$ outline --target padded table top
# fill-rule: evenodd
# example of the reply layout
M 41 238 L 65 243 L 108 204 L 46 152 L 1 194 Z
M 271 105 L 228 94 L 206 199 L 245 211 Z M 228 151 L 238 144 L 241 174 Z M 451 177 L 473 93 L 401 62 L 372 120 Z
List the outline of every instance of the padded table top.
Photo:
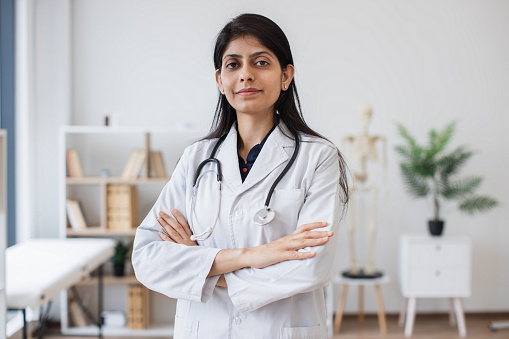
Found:
M 110 259 L 114 252 L 115 242 L 111 239 L 34 239 L 18 244 L 6 249 L 6 295 L 8 308 L 17 309 L 23 309 L 27 307 L 40 307 L 58 295 L 60 291 L 69 288 L 78 282 L 85 276 Z

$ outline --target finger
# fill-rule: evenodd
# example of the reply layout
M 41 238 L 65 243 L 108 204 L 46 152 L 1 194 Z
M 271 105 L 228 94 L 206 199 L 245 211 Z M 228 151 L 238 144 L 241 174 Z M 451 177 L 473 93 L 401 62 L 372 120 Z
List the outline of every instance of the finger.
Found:
M 314 252 L 310 252 L 300 251 L 302 252 L 294 251 L 289 251 L 287 252 L 286 253 L 286 260 L 300 260 L 314 257 L 317 254 Z
M 182 238 L 178 233 L 172 226 L 168 224 L 166 220 L 161 217 L 160 217 L 156 219 L 173 241 L 178 242 L 182 240 Z
M 179 237 L 183 239 L 186 235 L 185 231 L 183 230 L 181 225 L 177 221 L 167 214 L 162 211 L 159 212 L 159 217 L 163 219 L 167 224 L 170 227 L 174 230 Z
M 306 247 L 310 247 L 322 245 L 329 241 L 329 237 L 327 236 L 328 237 L 324 237 L 313 239 L 309 239 L 305 238 L 295 239 L 292 243 L 292 249 L 295 250 L 301 249 Z
M 173 229 L 167 222 L 164 218 L 160 217 L 158 217 L 157 220 L 162 227 L 164 232 L 168 235 L 169 234 L 174 231 Z
M 180 212 L 174 208 L 171 211 L 171 212 L 177 221 L 182 227 L 188 237 L 189 237 L 193 234 L 192 233 L 189 226 L 187 222 Z
M 313 222 L 315 223 L 311 223 L 305 224 L 296 229 L 296 233 L 301 233 L 307 231 L 313 230 L 313 229 L 325 227 L 325 226 L 329 224 L 326 222 Z
M 297 236 L 304 237 L 308 239 L 313 239 L 327 237 L 331 237 L 335 234 L 334 233 L 333 231 L 307 231 L 307 232 L 296 235 Z
M 164 241 L 166 241 L 175 242 L 163 232 L 159 232 L 158 234 L 160 238 Z

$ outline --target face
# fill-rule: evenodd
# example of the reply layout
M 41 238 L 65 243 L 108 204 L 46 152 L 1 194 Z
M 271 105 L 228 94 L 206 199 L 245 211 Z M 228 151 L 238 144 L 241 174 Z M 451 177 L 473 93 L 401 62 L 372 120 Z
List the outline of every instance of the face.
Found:
M 282 90 L 287 90 L 294 74 L 293 65 L 287 65 L 283 71 L 275 54 L 253 37 L 245 36 L 231 41 L 223 55 L 221 69 L 216 71 L 216 80 L 220 90 L 226 97 L 231 106 L 240 114 L 268 114 L 273 115 L 275 103 L 279 97 Z

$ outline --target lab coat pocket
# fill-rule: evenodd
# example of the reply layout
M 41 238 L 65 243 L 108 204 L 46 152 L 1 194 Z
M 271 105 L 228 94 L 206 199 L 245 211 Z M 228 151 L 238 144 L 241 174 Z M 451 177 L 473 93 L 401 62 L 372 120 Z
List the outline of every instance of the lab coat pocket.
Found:
M 322 335 L 320 325 L 316 326 L 304 327 L 281 328 L 280 335 L 280 339 L 319 339 L 326 338 L 326 335 Z
M 173 338 L 176 339 L 198 339 L 198 334 L 199 322 L 194 320 L 187 319 L 178 317 L 175 317 L 174 335 Z

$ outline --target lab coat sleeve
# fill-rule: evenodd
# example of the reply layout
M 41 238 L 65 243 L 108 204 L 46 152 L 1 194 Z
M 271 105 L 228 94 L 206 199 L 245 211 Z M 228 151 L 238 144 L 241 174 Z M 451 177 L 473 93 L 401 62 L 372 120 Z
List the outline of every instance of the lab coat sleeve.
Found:
M 292 260 L 279 263 L 262 269 L 246 268 L 225 274 L 229 295 L 235 307 L 244 314 L 281 299 L 287 298 L 299 293 L 305 293 L 326 286 L 330 278 L 334 259 L 339 225 L 343 207 L 340 201 L 339 170 L 339 162 L 336 150 L 328 147 L 328 151 L 324 155 L 324 159 L 317 167 L 306 195 L 305 201 L 299 214 L 297 227 L 307 223 L 324 221 L 329 222 L 327 226 L 317 230 L 332 230 L 335 234 L 325 245 L 302 249 L 301 251 L 313 251 L 317 254 L 312 258 L 301 260 Z
M 187 175 L 186 162 L 188 149 L 186 149 L 175 169 L 170 180 L 163 189 L 155 204 L 136 231 L 133 247 L 132 260 L 133 266 L 137 279 L 148 288 L 172 298 L 182 299 L 191 301 L 206 302 L 212 294 L 219 276 L 207 278 L 215 258 L 220 249 L 200 246 L 188 246 L 160 240 L 158 233 L 162 229 L 157 220 L 157 215 L 160 210 L 170 214 L 171 208 L 177 209 L 186 219 L 186 179 Z

